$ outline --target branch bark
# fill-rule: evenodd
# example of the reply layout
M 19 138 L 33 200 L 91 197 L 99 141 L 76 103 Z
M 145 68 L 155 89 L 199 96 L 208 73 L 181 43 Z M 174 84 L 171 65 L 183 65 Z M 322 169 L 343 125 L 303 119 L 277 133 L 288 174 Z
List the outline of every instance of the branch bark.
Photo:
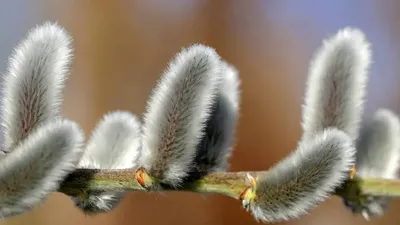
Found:
M 108 191 L 146 191 L 137 181 L 135 177 L 136 173 L 136 169 L 113 170 L 83 169 L 79 169 L 69 175 L 60 186 L 59 191 L 60 192 L 70 196 L 77 197 L 91 192 Z M 247 174 L 257 177 L 257 173 L 265 173 L 265 171 L 259 171 L 257 172 L 228 172 L 214 173 L 204 176 L 202 179 L 186 184 L 177 190 L 171 187 L 164 187 L 163 191 L 183 191 L 203 193 L 211 193 L 224 195 L 236 199 L 240 199 L 241 194 L 251 185 L 248 183 Z M 361 179 L 360 177 L 348 180 L 332 194 L 337 195 L 347 200 L 355 202 L 359 202 L 363 196 L 377 196 L 400 197 L 400 180 L 390 180 L 375 178 Z

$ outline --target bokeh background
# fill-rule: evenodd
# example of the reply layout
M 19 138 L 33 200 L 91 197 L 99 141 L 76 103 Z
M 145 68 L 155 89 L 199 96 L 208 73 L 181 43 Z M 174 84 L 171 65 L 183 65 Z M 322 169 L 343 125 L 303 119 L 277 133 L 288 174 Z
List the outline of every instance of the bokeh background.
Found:
M 80 123 L 88 135 L 103 114 L 116 109 L 129 110 L 138 115 L 143 113 L 147 98 L 168 62 L 181 48 L 197 42 L 209 45 L 217 49 L 220 55 L 239 69 L 242 81 L 242 108 L 236 147 L 231 163 L 231 170 L 263 170 L 269 167 L 294 149 L 301 134 L 300 124 L 301 108 L 309 60 L 323 39 L 345 26 L 354 26 L 362 29 L 372 43 L 374 62 L 370 76 L 365 117 L 369 116 L 380 107 L 387 107 L 400 114 L 400 68 L 399 64 L 400 44 L 400 0 L 338 0 L 334 1 L 302 0 L 254 0 L 250 1 L 236 0 L 74 0 L 67 1 L 47 0 L 1 0 L 0 5 L 0 69 L 4 71 L 7 59 L 14 46 L 26 33 L 28 29 L 47 20 L 57 21 L 71 32 L 75 40 L 75 56 L 72 73 L 68 82 L 63 113 L 67 117 Z M 151 225 L 187 224 L 194 225 L 244 224 L 249 225 L 258 223 L 242 209 L 238 201 L 220 196 L 209 196 L 205 199 L 201 195 L 186 193 L 176 193 L 163 195 L 140 193 L 130 193 L 117 209 L 109 213 L 88 218 L 75 208 L 69 198 L 60 194 L 54 194 L 41 206 L 27 214 L 4 221 L 0 224 L 64 225 L 126 225 L 130 224 Z M 298 220 L 281 224 L 328 225 L 372 224 L 400 225 L 400 201 L 394 201 L 385 215 L 368 223 L 350 214 L 343 206 L 339 198 L 334 197 Z

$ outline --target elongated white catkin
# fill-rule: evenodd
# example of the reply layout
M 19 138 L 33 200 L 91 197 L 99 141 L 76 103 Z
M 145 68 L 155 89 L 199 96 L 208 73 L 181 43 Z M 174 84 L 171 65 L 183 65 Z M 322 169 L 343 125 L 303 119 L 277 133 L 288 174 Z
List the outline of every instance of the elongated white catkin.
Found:
M 0 162 L 0 217 L 5 218 L 12 216 L 18 215 L 32 209 L 39 204 L 52 192 L 57 191 L 59 185 L 67 175 L 75 169 L 82 155 L 83 151 L 82 147 L 84 140 L 84 135 L 81 129 L 76 123 L 66 120 L 54 120 L 39 127 L 18 144 L 13 151 L 9 153 Z
M 213 103 L 220 80 L 220 58 L 213 48 L 197 44 L 180 52 L 171 63 L 154 90 L 147 104 L 147 110 L 144 116 L 142 143 L 142 156 L 140 160 L 141 166 L 152 176 L 156 178 L 161 183 L 173 186 L 177 186 L 181 185 L 182 179 L 186 177 L 190 170 L 196 153 L 197 146 L 204 134 L 203 130 L 210 114 Z
M 355 150 L 351 138 L 343 132 L 336 129 L 330 128 L 313 135 L 315 137 L 300 142 L 298 148 L 289 156 L 280 162 L 262 175 L 256 177 L 256 185 L 255 199 L 246 206 L 249 209 L 256 219 L 265 222 L 279 222 L 297 218 L 305 214 L 310 210 L 329 197 L 332 191 L 348 177 L 348 171 L 354 163 L 355 157 Z
M 357 152 L 356 163 L 358 176 L 365 177 L 379 177 L 387 179 L 397 179 L 400 165 L 400 125 L 399 118 L 392 111 L 385 109 L 379 109 L 374 115 L 371 121 L 370 121 L 363 126 L 361 130 L 361 134 L 357 144 Z
M 334 127 L 347 133 L 354 141 L 358 137 L 360 122 L 364 107 L 364 98 L 369 69 L 371 62 L 371 54 L 370 45 L 361 31 L 354 28 L 343 28 L 345 29 L 339 30 L 337 34 L 323 42 L 323 46 L 317 51 L 310 65 L 305 98 L 305 102 L 303 108 L 302 125 L 304 133 L 303 138 L 313 137 L 314 134 L 328 127 Z
M 398 116 L 388 109 L 379 109 L 374 115 L 371 121 L 369 121 L 362 127 L 360 137 L 357 143 L 357 151 L 356 160 L 357 176 L 364 178 L 375 178 L 398 179 L 399 168 L 400 164 L 400 122 Z M 350 202 L 345 201 L 346 205 L 353 211 L 360 212 L 363 217 L 368 220 L 371 217 L 382 215 L 389 204 L 391 199 L 390 198 L 369 196 L 362 205 L 354 205 Z
M 38 26 L 30 31 L 25 39 L 22 40 L 15 49 L 9 60 L 8 68 L 3 78 L 3 85 L 4 94 L 2 102 L 2 126 L 4 130 L 4 142 L 3 151 L 8 152 L 12 150 L 14 146 L 30 132 L 44 122 L 57 117 L 62 100 L 62 92 L 66 78 L 69 72 L 72 54 L 72 39 L 65 29 L 54 23 L 47 22 L 42 25 Z
M 106 114 L 98 124 L 88 142 L 84 155 L 80 161 L 79 168 L 104 169 L 120 169 L 135 168 L 140 152 L 140 134 L 141 126 L 139 120 L 131 113 L 124 111 L 117 111 Z M 96 193 L 90 193 L 82 198 L 73 198 L 77 207 L 87 214 L 93 214 L 97 213 L 108 212 L 116 207 L 125 195 L 125 192 L 100 192 Z
M 221 61 L 221 81 L 218 87 L 215 101 L 205 127 L 205 134 L 198 145 L 193 167 L 187 180 L 199 179 L 202 176 L 212 172 L 217 172 L 226 171 L 228 167 L 228 161 L 232 151 L 237 121 L 239 116 L 240 94 L 240 82 L 238 72 L 236 68 L 224 61 Z

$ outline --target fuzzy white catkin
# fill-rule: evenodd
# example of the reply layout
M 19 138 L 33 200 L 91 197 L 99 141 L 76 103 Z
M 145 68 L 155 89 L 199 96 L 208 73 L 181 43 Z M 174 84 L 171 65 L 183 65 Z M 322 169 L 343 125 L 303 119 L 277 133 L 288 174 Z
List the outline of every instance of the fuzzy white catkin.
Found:
M 56 191 L 63 180 L 67 175 L 75 169 L 83 153 L 82 148 L 84 140 L 84 133 L 76 123 L 66 120 L 57 119 L 47 123 L 39 127 L 18 144 L 13 151 L 7 154 L 0 162 L 0 217 L 5 218 L 21 214 L 35 207 L 39 204 L 52 192 Z
M 398 177 L 400 162 L 400 122 L 398 116 L 388 109 L 379 109 L 374 115 L 372 119 L 366 123 L 362 128 L 360 137 L 357 143 L 357 151 L 356 160 L 357 176 L 364 178 L 374 178 L 397 179 Z M 390 198 L 382 198 L 370 196 L 361 207 L 360 212 L 365 219 L 369 219 L 370 217 L 382 215 L 384 211 L 390 202 Z M 358 210 L 351 205 L 348 201 L 347 204 L 352 210 Z
M 14 50 L 10 58 L 7 70 L 3 77 L 2 121 L 1 123 L 4 130 L 4 142 L 3 151 L 7 152 L 11 151 L 18 141 L 22 140 L 26 135 L 42 123 L 58 116 L 59 110 L 62 100 L 62 92 L 66 78 L 69 72 L 72 55 L 72 39 L 65 29 L 54 23 L 47 22 L 36 27 L 29 32 L 26 38 L 22 40 Z
M 139 120 L 131 113 L 124 111 L 117 111 L 106 114 L 98 124 L 88 142 L 84 155 L 80 161 L 79 168 L 104 169 L 122 169 L 135 168 L 140 152 L 140 136 L 141 126 Z M 73 198 L 77 207 L 87 214 L 91 214 L 111 211 L 116 207 L 124 196 L 126 192 L 100 192 L 96 193 L 90 193 L 81 199 L 77 198 Z
M 217 90 L 216 98 L 212 107 L 209 118 L 206 123 L 205 133 L 198 146 L 192 169 L 190 174 L 188 180 L 198 179 L 202 176 L 212 172 L 217 172 L 226 171 L 228 167 L 228 161 L 232 151 L 237 121 L 239 116 L 240 94 L 240 86 L 239 73 L 236 68 L 224 61 L 221 61 L 221 80 Z
M 334 127 L 347 133 L 354 141 L 358 137 L 360 122 L 364 107 L 364 98 L 369 69 L 371 62 L 371 54 L 370 45 L 361 31 L 354 28 L 345 28 L 338 31 L 336 35 L 325 40 L 322 47 L 316 52 L 313 59 L 310 64 L 302 118 L 303 138 L 311 137 L 317 132 L 329 127 Z
M 400 125 L 399 118 L 391 111 L 387 109 L 379 109 L 374 115 L 371 121 L 367 122 L 362 128 L 360 137 L 357 146 L 357 158 L 356 162 L 358 175 L 362 177 L 379 177 L 387 179 L 396 179 L 399 167 L 400 151 Z
M 220 58 L 213 48 L 197 44 L 182 50 L 171 62 L 156 86 L 147 104 L 147 109 L 144 115 L 142 142 L 142 156 L 140 160 L 141 166 L 152 176 L 153 176 L 162 183 L 172 186 L 179 186 L 190 170 L 196 153 L 196 148 L 204 134 L 203 130 L 210 114 L 213 103 L 220 80 Z
M 348 171 L 354 163 L 355 157 L 355 150 L 351 138 L 343 132 L 333 128 L 324 130 L 314 135 L 314 137 L 300 142 L 296 150 L 290 155 L 266 172 L 256 178 L 257 187 L 254 202 L 250 203 L 249 208 L 256 219 L 265 222 L 279 222 L 297 218 L 305 214 L 320 203 L 328 198 L 335 188 L 341 184 L 348 176 Z

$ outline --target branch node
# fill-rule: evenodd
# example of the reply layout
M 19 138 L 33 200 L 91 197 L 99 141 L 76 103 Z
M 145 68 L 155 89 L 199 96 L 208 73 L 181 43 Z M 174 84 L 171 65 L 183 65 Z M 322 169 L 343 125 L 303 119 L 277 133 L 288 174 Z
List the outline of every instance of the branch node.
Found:
M 249 186 L 240 194 L 239 199 L 242 203 L 243 208 L 247 210 L 245 211 L 249 211 L 250 207 L 250 206 L 253 202 L 256 196 L 256 185 L 257 187 L 256 179 L 248 173 L 247 174 L 247 179 L 250 183 L 250 186 Z
M 143 189 L 148 190 L 152 188 L 156 182 L 156 179 L 151 176 L 146 172 L 144 168 L 140 168 L 136 170 L 135 178 L 138 183 Z

